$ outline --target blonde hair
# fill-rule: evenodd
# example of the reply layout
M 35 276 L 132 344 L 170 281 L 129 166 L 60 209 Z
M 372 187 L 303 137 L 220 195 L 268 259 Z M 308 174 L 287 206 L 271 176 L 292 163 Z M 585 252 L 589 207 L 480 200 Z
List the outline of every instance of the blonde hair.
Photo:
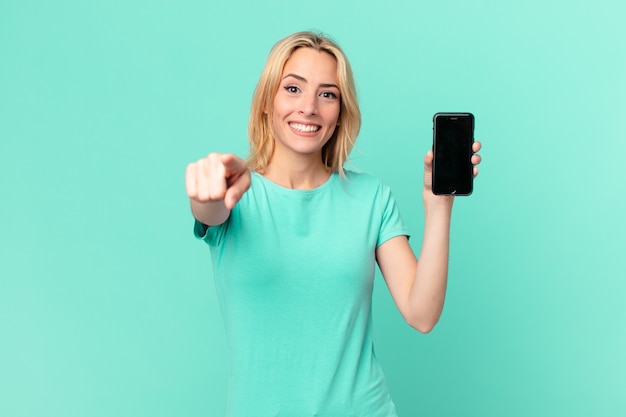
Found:
M 299 32 L 288 36 L 277 42 L 271 50 L 255 90 L 252 102 L 248 130 L 249 135 L 250 153 L 246 163 L 251 169 L 262 172 L 267 166 L 273 154 L 275 137 L 272 123 L 273 101 L 279 87 L 281 77 L 285 64 L 295 50 L 304 47 L 314 48 L 316 51 L 329 53 L 337 61 L 338 83 L 341 103 L 338 124 L 332 136 L 324 146 L 322 150 L 322 160 L 327 167 L 344 175 L 344 164 L 347 160 L 360 130 L 361 122 L 361 115 L 357 100 L 356 91 L 352 70 L 348 60 L 341 48 L 332 40 L 322 35 L 311 32 Z

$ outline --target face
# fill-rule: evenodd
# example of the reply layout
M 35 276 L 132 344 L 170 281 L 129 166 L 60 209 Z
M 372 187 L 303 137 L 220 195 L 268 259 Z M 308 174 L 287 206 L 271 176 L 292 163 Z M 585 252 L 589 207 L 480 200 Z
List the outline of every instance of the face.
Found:
M 286 154 L 299 155 L 321 155 L 322 148 L 331 137 L 337 125 L 340 109 L 340 95 L 337 71 L 337 63 L 333 56 L 325 52 L 319 52 L 309 47 L 303 47 L 296 50 L 287 61 L 284 67 L 278 90 L 274 98 L 272 121 L 275 134 L 275 150 L 274 157 Z

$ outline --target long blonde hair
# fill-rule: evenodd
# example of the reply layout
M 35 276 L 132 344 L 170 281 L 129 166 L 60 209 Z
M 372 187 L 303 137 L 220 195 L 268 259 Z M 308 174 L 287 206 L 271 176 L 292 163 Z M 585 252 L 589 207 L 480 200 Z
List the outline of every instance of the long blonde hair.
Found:
M 273 154 L 275 137 L 272 124 L 273 100 L 278 90 L 282 73 L 286 62 L 296 49 L 304 47 L 312 48 L 319 52 L 325 52 L 334 57 L 337 63 L 338 80 L 341 102 L 338 124 L 333 134 L 322 149 L 322 160 L 327 167 L 344 175 L 344 164 L 347 160 L 360 130 L 361 122 L 361 115 L 357 100 L 356 91 L 352 70 L 348 60 L 341 48 L 332 40 L 322 35 L 311 32 L 299 32 L 288 36 L 277 42 L 271 50 L 255 90 L 252 102 L 248 130 L 249 135 L 250 153 L 246 163 L 251 169 L 262 172 L 267 166 Z

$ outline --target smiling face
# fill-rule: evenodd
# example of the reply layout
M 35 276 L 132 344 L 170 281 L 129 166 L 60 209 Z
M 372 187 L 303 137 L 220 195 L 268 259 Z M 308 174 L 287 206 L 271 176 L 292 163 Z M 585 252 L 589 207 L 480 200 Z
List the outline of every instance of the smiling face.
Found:
M 337 73 L 337 63 L 334 57 L 327 52 L 323 52 L 307 47 L 302 47 L 294 51 L 286 62 L 281 77 L 280 84 L 273 101 L 272 124 L 275 137 L 275 148 L 273 158 L 290 155 L 311 156 L 321 158 L 322 147 L 326 144 L 333 134 L 337 125 L 341 104 L 339 85 Z

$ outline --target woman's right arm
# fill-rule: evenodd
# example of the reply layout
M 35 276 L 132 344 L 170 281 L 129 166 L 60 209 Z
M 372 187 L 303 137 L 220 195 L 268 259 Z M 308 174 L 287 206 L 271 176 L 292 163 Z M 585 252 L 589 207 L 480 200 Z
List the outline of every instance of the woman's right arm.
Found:
M 208 156 L 188 165 L 186 172 L 186 189 L 190 200 L 192 213 L 198 221 L 208 226 L 221 225 L 229 216 L 230 212 L 250 186 L 250 172 L 244 160 L 232 154 L 210 153 Z

